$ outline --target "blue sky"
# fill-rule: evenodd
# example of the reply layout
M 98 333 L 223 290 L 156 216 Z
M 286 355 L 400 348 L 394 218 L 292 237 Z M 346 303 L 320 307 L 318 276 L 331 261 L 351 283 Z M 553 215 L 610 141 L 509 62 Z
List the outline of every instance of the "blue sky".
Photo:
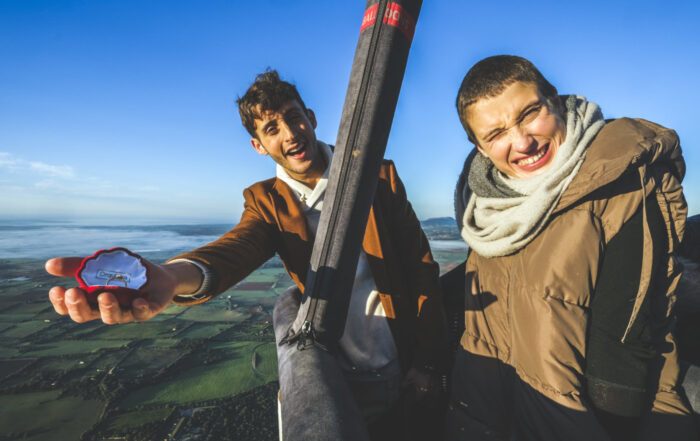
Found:
M 236 221 L 242 209 L 242 190 L 253 182 L 274 175 L 273 162 L 253 152 L 234 105 L 256 74 L 271 66 L 297 85 L 307 105 L 316 111 L 319 139 L 334 143 L 364 8 L 364 1 L 212 1 L 168 0 L 72 1 L 0 0 L 0 218 L 101 219 L 117 223 L 144 221 Z M 469 66 L 484 57 L 505 52 L 531 59 L 562 93 L 579 93 L 600 104 L 606 117 L 632 116 L 645 118 L 678 130 L 689 170 L 684 183 L 691 213 L 700 213 L 700 137 L 698 125 L 700 54 L 700 2 L 602 2 L 479 2 L 435 0 L 423 3 L 386 155 L 394 160 L 420 219 L 452 215 L 452 189 L 470 146 L 454 111 L 455 93 Z

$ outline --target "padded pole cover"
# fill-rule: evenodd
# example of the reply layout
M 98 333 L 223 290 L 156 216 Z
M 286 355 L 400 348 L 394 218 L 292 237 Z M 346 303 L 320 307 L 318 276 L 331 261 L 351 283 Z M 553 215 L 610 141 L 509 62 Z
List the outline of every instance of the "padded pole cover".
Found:
M 298 440 L 309 441 L 369 441 L 370 439 L 363 416 L 354 399 L 335 355 L 317 346 L 311 345 L 301 352 L 295 345 L 282 344 L 277 347 L 279 382 L 280 386 L 279 405 L 280 441 Z M 273 322 L 277 343 L 283 338 L 297 314 L 302 296 L 297 286 L 293 286 L 278 297 L 273 314 Z
M 369 0 L 363 18 L 331 167 L 328 183 L 301 307 L 285 341 L 290 342 L 297 341 L 300 350 L 312 343 L 324 348 L 333 348 L 343 333 L 359 255 L 369 213 L 378 181 L 378 175 L 385 150 L 416 24 L 422 0 Z

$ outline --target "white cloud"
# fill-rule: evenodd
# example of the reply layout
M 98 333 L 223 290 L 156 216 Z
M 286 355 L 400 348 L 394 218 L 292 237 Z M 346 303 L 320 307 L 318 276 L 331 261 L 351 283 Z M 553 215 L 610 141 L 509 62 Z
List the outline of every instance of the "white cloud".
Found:
M 68 181 L 55 178 L 47 178 L 33 183 L 32 188 L 24 188 L 28 191 L 32 190 L 41 192 L 44 195 L 53 195 L 59 198 L 68 198 L 72 199 L 81 198 L 85 198 L 92 199 L 96 201 L 124 201 L 122 202 L 146 200 L 156 202 L 160 188 L 152 186 L 144 186 L 140 187 L 128 185 L 116 185 L 111 182 L 99 180 L 93 177 L 87 177 L 79 183 L 75 181 Z
M 6 152 L 0 152 L 0 167 L 4 167 L 8 168 L 12 167 L 16 165 L 18 161 L 15 159 L 13 157 L 10 153 Z
M 51 180 L 43 180 L 34 183 L 34 187 L 38 189 L 49 189 L 55 186 L 56 185 L 55 181 Z
M 29 166 L 31 170 L 36 171 L 42 174 L 54 177 L 57 177 L 65 179 L 71 179 L 75 177 L 75 174 L 72 167 L 64 165 L 57 166 L 57 165 L 46 164 L 41 162 L 30 162 Z
M 35 161 L 29 161 L 15 156 L 7 152 L 0 152 L 0 167 L 5 168 L 11 171 L 25 173 L 30 171 L 45 177 L 53 177 L 65 179 L 71 179 L 75 178 L 75 173 L 72 167 L 67 165 L 56 165 Z
M 128 213 L 137 213 L 143 216 L 150 213 L 164 213 L 168 205 L 160 187 L 154 185 L 145 185 L 127 180 L 118 182 L 107 180 L 102 176 L 81 175 L 78 180 L 78 171 L 69 165 L 57 165 L 39 161 L 32 161 L 7 152 L 0 152 L 0 215 L 21 215 L 25 216 L 61 214 L 82 215 L 101 213 L 119 214 Z

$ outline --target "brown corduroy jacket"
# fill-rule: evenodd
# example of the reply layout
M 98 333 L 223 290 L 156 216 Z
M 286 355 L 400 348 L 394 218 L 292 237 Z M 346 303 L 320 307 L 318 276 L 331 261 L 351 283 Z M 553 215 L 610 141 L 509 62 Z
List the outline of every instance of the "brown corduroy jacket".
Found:
M 413 367 L 444 372 L 446 331 L 438 282 L 439 267 L 432 257 L 428 243 L 417 218 L 406 196 L 404 188 L 391 161 L 384 161 L 381 167 L 378 185 L 364 235 L 363 245 L 398 351 L 403 370 Z M 299 202 L 288 185 L 275 177 L 255 184 L 244 190 L 245 208 L 240 221 L 235 227 L 215 241 L 202 247 L 175 257 L 193 259 L 208 265 L 216 273 L 217 286 L 210 296 L 195 301 L 180 297 L 175 299 L 175 304 L 192 305 L 206 301 L 236 284 L 278 252 L 289 275 L 303 293 L 314 240 Z

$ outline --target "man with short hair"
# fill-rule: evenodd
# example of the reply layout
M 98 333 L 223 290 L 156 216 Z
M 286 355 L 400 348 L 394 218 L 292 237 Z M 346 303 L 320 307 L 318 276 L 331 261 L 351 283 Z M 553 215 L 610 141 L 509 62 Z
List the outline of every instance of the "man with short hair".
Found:
M 680 184 L 685 171 L 676 133 L 646 120 L 624 118 L 606 122 L 598 106 L 579 95 L 562 96 L 525 58 L 504 55 L 486 58 L 472 67 L 463 80 L 457 99 L 458 115 L 475 149 L 468 156 L 455 193 L 456 216 L 461 232 L 472 251 L 466 263 L 465 329 L 456 355 L 448 420 L 448 439 L 558 440 L 697 439 L 692 413 L 680 387 L 678 358 L 672 330 L 674 290 L 681 273 L 674 256 L 682 239 L 687 209 Z
M 306 107 L 295 86 L 280 79 L 275 70 L 260 74 L 238 103 L 242 122 L 250 134 L 252 147 L 261 155 L 269 155 L 277 165 L 276 177 L 255 184 L 244 190 L 245 208 L 238 224 L 214 242 L 176 257 L 163 265 L 148 263 L 149 281 L 144 288 L 150 295 L 149 300 L 135 298 L 130 309 L 120 309 L 113 295 L 107 291 L 98 296 L 98 309 L 91 308 L 80 289 L 52 288 L 50 297 L 56 311 L 80 322 L 100 318 L 107 324 L 148 320 L 172 302 L 182 305 L 193 305 L 207 301 L 236 284 L 278 252 L 292 280 L 303 292 L 327 183 L 329 165 L 333 154 L 332 148 L 315 138 L 316 119 L 313 111 Z M 374 202 L 370 212 L 351 296 L 345 331 L 339 342 L 338 363 L 344 370 L 373 439 L 406 439 L 402 429 L 408 426 L 401 419 L 403 406 L 410 404 L 400 401 L 401 382 L 408 391 L 404 396 L 424 397 L 438 392 L 440 375 L 445 369 L 443 356 L 445 326 L 438 283 L 439 268 L 432 257 L 427 240 L 413 211 L 392 161 L 383 161 Z M 54 275 L 71 276 L 81 260 L 63 258 L 47 261 L 47 270 Z M 364 402 L 366 388 L 372 396 Z M 372 388 L 366 387 L 366 379 L 371 379 Z M 358 392 L 351 386 L 358 385 Z

